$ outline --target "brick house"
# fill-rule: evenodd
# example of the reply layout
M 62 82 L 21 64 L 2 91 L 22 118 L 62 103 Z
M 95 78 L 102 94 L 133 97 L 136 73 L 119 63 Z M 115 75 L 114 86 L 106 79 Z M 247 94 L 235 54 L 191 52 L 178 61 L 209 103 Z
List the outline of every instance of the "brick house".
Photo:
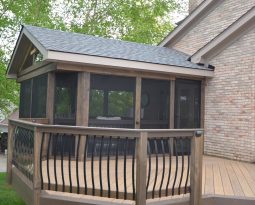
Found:
M 170 104 L 170 114 L 165 116 L 166 122 L 151 121 L 152 125 L 140 125 L 142 120 L 136 113 L 136 125 L 131 120 L 129 125 L 123 124 L 118 126 L 141 128 L 188 128 L 205 127 L 204 154 L 251 162 L 255 161 L 255 70 L 254 66 L 255 38 L 254 26 L 255 14 L 255 0 L 248 0 L 244 3 L 240 0 L 189 0 L 189 7 L 190 14 L 156 47 L 132 43 L 79 35 L 26 26 L 22 30 L 7 73 L 9 78 L 15 78 L 24 87 L 28 79 L 48 72 L 49 76 L 44 80 L 51 79 L 49 72 L 64 71 L 72 71 L 78 73 L 82 70 L 78 65 L 87 65 L 98 68 L 97 72 L 95 68 L 82 67 L 83 71 L 90 72 L 113 74 L 135 77 L 141 76 L 166 80 L 170 80 L 171 90 L 177 89 L 170 96 L 176 96 L 175 103 Z M 189 92 L 197 93 L 195 98 L 202 102 L 195 106 L 189 105 L 190 114 L 180 119 L 181 110 L 176 109 L 181 106 L 181 101 L 193 96 L 187 96 L 183 100 L 178 88 L 190 84 L 186 79 L 191 79 L 196 84 L 196 79 L 198 84 L 193 86 Z M 42 112 L 36 115 L 24 115 L 20 114 L 20 118 L 47 118 L 42 122 L 61 123 L 61 120 L 54 120 L 53 108 L 46 111 L 51 113 L 44 113 L 46 106 Z M 72 125 L 83 125 L 104 126 L 101 122 L 80 118 L 75 112 L 70 115 L 78 117 L 69 120 Z M 32 56 L 37 55 L 39 50 L 43 61 L 31 66 Z M 153 111 L 147 111 L 148 119 L 158 118 L 160 111 L 153 108 Z M 62 45 L 72 39 L 85 42 L 81 44 L 73 44 L 74 48 L 69 46 L 72 44 Z M 107 57 L 99 62 L 96 57 L 85 58 L 84 55 L 93 55 L 99 57 Z M 24 107 L 25 100 L 21 98 L 21 112 Z M 89 45 L 88 51 L 83 51 L 87 41 Z M 30 52 L 31 57 L 24 56 Z M 202 92 L 197 94 L 198 87 Z M 57 51 L 57 56 L 52 50 Z M 95 47 L 101 46 L 101 50 Z M 131 107 L 129 112 L 135 108 Z M 109 68 L 109 72 L 104 71 Z M 186 123 L 184 118 L 188 119 Z
M 203 64 L 207 66 L 213 65 L 215 68 L 214 73 L 214 77 L 206 80 L 205 93 L 205 115 L 204 123 L 205 131 L 204 152 L 206 154 L 247 161 L 255 162 L 255 60 L 254 56 L 255 52 L 255 8 L 255 0 L 249 0 L 245 1 L 239 0 L 190 0 L 189 7 L 190 15 L 171 33 L 159 44 L 162 46 L 173 48 L 191 55 L 191 61 L 197 63 Z

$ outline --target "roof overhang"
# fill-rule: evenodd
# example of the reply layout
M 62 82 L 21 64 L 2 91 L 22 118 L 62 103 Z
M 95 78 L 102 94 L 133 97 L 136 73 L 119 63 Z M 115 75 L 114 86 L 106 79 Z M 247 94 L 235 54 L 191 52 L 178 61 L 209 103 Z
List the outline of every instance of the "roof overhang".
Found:
M 40 53 L 42 54 L 44 59 L 47 57 L 47 50 L 35 39 L 33 35 L 31 35 L 27 29 L 26 29 L 23 25 L 21 30 L 17 41 L 13 52 L 8 66 L 6 74 L 7 74 L 7 78 L 17 79 L 17 74 L 20 69 L 20 65 L 22 65 L 25 58 L 28 54 L 27 52 L 28 50 L 31 46 L 32 45 L 37 48 Z
M 243 35 L 254 28 L 255 28 L 255 7 L 251 9 L 246 13 L 219 35 L 215 37 L 212 41 L 207 44 L 191 56 L 191 62 L 196 63 L 208 64 L 209 60 L 211 59 L 231 44 Z
M 171 46 L 175 44 L 180 39 L 190 30 L 190 28 L 194 27 L 204 16 L 208 15 L 209 11 L 216 7 L 218 3 L 224 2 L 221 0 L 206 0 L 200 4 L 191 14 L 184 19 L 180 25 L 179 25 L 170 33 L 159 43 L 159 46 Z
M 120 59 L 116 59 L 104 57 L 96 56 L 85 55 L 69 53 L 60 52 L 52 51 L 48 51 L 47 61 L 74 64 L 80 64 L 88 66 L 91 66 L 115 68 L 126 70 L 140 71 L 144 71 L 165 74 L 169 74 L 186 75 L 204 77 L 214 77 L 214 71 L 206 68 L 197 69 L 193 68 L 188 68 L 176 66 L 156 64 L 143 62 L 133 61 Z

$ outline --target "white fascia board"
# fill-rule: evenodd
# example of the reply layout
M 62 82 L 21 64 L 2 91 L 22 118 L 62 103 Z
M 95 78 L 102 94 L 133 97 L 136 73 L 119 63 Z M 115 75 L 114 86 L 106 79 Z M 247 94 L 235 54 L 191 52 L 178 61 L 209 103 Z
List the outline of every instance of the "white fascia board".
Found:
M 176 66 L 164 65 L 149 63 L 133 61 L 120 59 L 116 59 L 104 57 L 96 56 L 84 55 L 78 54 L 68 53 L 53 51 L 48 51 L 48 56 L 47 61 L 56 62 L 60 62 L 78 64 L 86 65 L 91 66 L 105 67 L 123 69 L 127 70 L 142 71 L 152 72 L 164 74 L 172 74 L 187 75 L 194 76 L 209 77 L 213 77 L 214 73 L 215 72 L 205 69 L 197 69 L 181 67 Z

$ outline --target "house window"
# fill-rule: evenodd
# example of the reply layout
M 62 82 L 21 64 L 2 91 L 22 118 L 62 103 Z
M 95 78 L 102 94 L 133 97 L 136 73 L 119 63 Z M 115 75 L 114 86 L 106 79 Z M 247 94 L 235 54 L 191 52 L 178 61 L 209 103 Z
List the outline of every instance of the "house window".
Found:
M 97 75 L 93 74 L 95 75 L 91 75 L 90 105 L 89 112 L 89 126 L 109 127 L 134 128 L 134 105 L 135 83 L 135 78 L 125 77 L 121 77 L 105 75 Z
M 46 110 L 47 90 L 47 74 L 43 74 L 45 75 L 38 76 L 32 79 L 31 79 L 21 82 L 20 97 L 20 118 L 45 118 L 46 116 Z
M 77 78 L 77 73 L 56 73 L 56 83 L 55 92 L 54 123 L 56 124 L 75 125 L 76 123 L 76 108 Z

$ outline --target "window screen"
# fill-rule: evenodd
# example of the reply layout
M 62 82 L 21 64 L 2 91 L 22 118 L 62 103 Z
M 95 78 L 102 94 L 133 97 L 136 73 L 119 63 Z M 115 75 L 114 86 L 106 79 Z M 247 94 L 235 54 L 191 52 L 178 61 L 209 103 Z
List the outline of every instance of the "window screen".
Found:
M 125 77 L 112 76 L 108 75 L 91 75 L 90 97 L 89 120 L 89 126 L 110 127 L 134 128 L 134 105 L 135 83 L 135 78 Z
M 21 82 L 20 93 L 20 106 L 19 117 L 22 118 L 30 118 L 31 112 L 31 104 L 32 80 L 30 80 L 32 79 Z
M 148 129 L 165 129 L 169 128 L 169 104 L 170 82 L 165 80 L 164 80 L 142 79 L 142 84 L 141 105 L 141 128 Z
M 201 94 L 201 83 L 200 81 L 188 80 L 177 79 L 176 81 L 175 108 L 175 128 L 200 128 L 200 114 Z
M 32 98 L 32 106 L 31 117 L 34 118 L 42 118 L 46 117 L 46 110 L 47 92 L 47 74 L 33 78 Z
M 56 73 L 56 78 L 55 99 L 55 112 L 54 116 L 55 120 L 55 124 L 75 125 L 76 121 L 76 107 L 77 79 L 77 74 L 75 73 Z

